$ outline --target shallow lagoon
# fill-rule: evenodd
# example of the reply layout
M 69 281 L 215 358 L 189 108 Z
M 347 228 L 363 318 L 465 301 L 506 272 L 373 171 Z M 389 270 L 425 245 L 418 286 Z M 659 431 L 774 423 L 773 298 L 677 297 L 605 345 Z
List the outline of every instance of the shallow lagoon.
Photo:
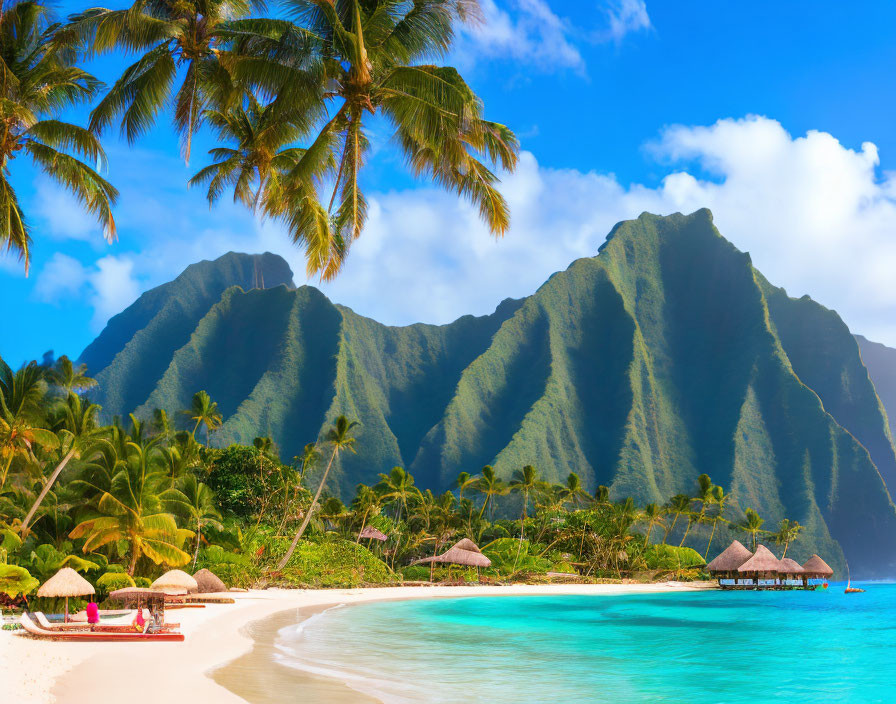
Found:
M 610 596 L 482 597 L 372 603 L 328 610 L 301 624 L 280 629 L 276 658 L 281 664 L 343 679 L 355 688 L 388 702 L 550 702 L 651 702 L 862 701 L 893 701 L 896 697 L 896 585 L 873 584 L 865 594 L 845 595 L 841 584 L 819 592 L 703 592 Z

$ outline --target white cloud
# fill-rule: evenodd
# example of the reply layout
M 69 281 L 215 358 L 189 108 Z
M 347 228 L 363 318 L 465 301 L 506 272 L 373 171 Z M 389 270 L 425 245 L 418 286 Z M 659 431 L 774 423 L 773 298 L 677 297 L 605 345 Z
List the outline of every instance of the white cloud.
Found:
M 95 312 L 93 324 L 96 329 L 101 329 L 108 318 L 124 309 L 138 297 L 140 291 L 140 287 L 134 275 L 134 262 L 126 257 L 106 256 L 97 261 L 94 269 L 88 276 L 89 282 L 92 289 L 91 300 Z
M 621 41 L 627 34 L 650 29 L 651 23 L 647 10 L 645 0 L 614 0 L 607 9 L 608 21 L 608 29 L 601 35 L 617 42 Z
M 508 59 L 541 68 L 555 70 L 559 68 L 583 71 L 585 66 L 583 57 L 571 38 L 567 22 L 552 11 L 546 0 L 512 0 L 502 9 L 495 0 L 483 0 L 482 5 L 483 22 L 469 25 L 464 30 L 455 53 L 464 64 L 470 64 L 482 57 Z
M 35 212 L 42 224 L 41 233 L 57 239 L 89 240 L 95 238 L 102 243 L 102 228 L 97 222 L 96 218 L 89 214 L 73 195 L 42 175 L 37 181 L 35 197 Z
M 87 273 L 80 261 L 64 254 L 56 252 L 40 271 L 36 279 L 33 292 L 36 299 L 43 302 L 60 303 L 67 299 L 78 296 L 87 279 Z

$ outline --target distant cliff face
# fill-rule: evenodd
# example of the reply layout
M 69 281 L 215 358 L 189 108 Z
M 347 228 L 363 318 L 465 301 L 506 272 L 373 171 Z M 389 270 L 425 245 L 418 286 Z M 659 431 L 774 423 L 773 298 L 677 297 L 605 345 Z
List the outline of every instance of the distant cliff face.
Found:
M 867 368 L 888 416 L 891 436 L 896 437 L 896 350 L 879 343 L 870 341 L 860 335 L 856 335 L 864 363 Z M 888 485 L 893 489 L 894 485 L 888 480 Z
M 219 404 L 226 419 L 216 442 L 249 441 L 261 433 L 275 438 L 285 459 L 294 456 L 340 412 L 361 421 L 356 455 L 343 455 L 334 477 L 344 494 L 396 464 L 409 468 L 421 486 L 444 490 L 462 469 L 473 473 L 489 463 L 505 476 L 524 464 L 535 464 L 546 479 L 560 481 L 575 470 L 589 489 L 605 483 L 616 497 L 633 495 L 639 502 L 664 501 L 674 493 L 691 491 L 702 471 L 734 493 L 733 518 L 752 506 L 773 529 L 782 517 L 798 520 L 807 529 L 792 551 L 798 559 L 816 551 L 842 565 L 841 547 L 856 574 L 896 573 L 896 515 L 884 479 L 896 487 L 896 457 L 882 408 L 854 339 L 838 316 L 807 298 L 794 300 L 765 280 L 744 254 L 722 238 L 705 209 L 689 216 L 643 216 L 616 226 L 597 257 L 575 261 L 524 301 L 505 301 L 491 316 L 462 318 L 448 325 L 385 326 L 332 303 L 313 287 L 294 288 L 284 261 L 266 254 L 265 289 L 255 284 L 256 257 L 235 254 L 189 267 L 176 281 L 149 292 L 115 319 L 82 356 L 100 381 L 100 401 L 107 413 L 186 408 L 194 391 L 205 388 Z

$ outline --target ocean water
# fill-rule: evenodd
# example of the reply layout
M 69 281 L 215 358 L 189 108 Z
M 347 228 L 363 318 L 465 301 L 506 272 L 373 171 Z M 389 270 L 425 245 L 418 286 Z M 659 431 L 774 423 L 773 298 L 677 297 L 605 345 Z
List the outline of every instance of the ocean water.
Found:
M 356 689 L 388 702 L 750 702 L 896 702 L 896 585 L 871 584 L 864 594 L 844 595 L 842 585 L 832 585 L 826 592 L 699 592 L 639 595 L 482 597 L 372 603 L 335 608 L 279 632 L 276 658 L 283 664 L 319 674 L 340 677 Z

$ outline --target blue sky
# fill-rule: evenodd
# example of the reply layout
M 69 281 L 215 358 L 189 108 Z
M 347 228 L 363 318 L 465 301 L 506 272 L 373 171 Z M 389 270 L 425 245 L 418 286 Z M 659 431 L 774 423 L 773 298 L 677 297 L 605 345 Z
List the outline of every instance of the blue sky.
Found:
M 663 213 L 711 207 L 721 232 L 750 255 L 772 282 L 837 309 L 854 331 L 896 346 L 896 179 L 896 133 L 893 129 L 896 3 L 659 1 L 623 0 L 482 0 L 486 24 L 464 31 L 450 60 L 485 101 L 488 117 L 510 124 L 521 138 L 524 153 L 516 173 L 505 178 L 505 191 L 513 209 L 513 228 L 502 241 L 494 243 L 468 205 L 410 178 L 390 142 L 387 123 L 372 123 L 374 150 L 364 180 L 371 202 L 370 222 L 340 279 L 322 288 L 331 298 L 387 323 L 446 322 L 464 313 L 487 313 L 504 297 L 525 295 L 577 257 L 593 255 L 614 223 L 646 210 Z M 187 177 L 205 163 L 208 135 L 200 137 L 190 168 L 182 163 L 166 115 L 151 134 L 130 148 L 111 133 L 105 139 L 110 158 L 108 177 L 123 193 L 116 213 L 120 240 L 105 244 L 98 229 L 63 192 L 39 177 L 23 159 L 13 162 L 11 175 L 34 225 L 33 266 L 27 279 L 15 259 L 0 259 L 0 295 L 7 303 L 0 352 L 13 365 L 51 350 L 76 356 L 109 319 L 148 288 L 172 278 L 191 262 L 230 251 L 275 251 L 287 257 L 302 283 L 302 260 L 276 225 L 255 222 L 248 213 L 226 202 L 210 210 L 200 191 L 186 188 Z M 112 55 L 91 65 L 110 84 L 127 59 Z M 64 15 L 87 6 L 65 1 L 58 9 Z

